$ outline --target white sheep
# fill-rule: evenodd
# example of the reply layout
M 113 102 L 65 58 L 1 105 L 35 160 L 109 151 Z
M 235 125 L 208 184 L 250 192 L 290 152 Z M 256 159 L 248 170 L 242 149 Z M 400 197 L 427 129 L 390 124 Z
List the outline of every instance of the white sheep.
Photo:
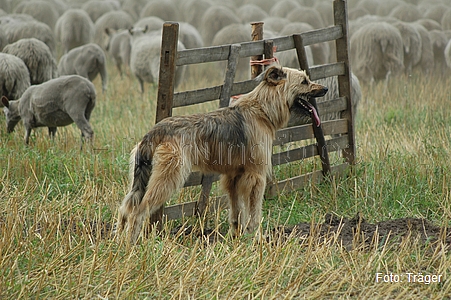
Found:
M 48 25 L 52 29 L 53 29 L 57 20 L 59 16 L 59 12 L 54 6 L 53 4 L 48 1 L 38 0 L 32 1 L 24 1 L 19 4 L 15 7 L 14 12 L 17 13 L 26 14 L 32 16 L 36 20 L 44 23 Z
M 370 82 L 383 79 L 387 81 L 390 74 L 395 75 L 404 72 L 404 53 L 402 39 L 401 35 L 398 29 L 392 25 L 386 22 L 373 22 L 364 25 L 353 33 L 350 42 L 351 63 L 352 69 L 355 74 L 361 81 Z
M 35 38 L 42 41 L 49 47 L 53 54 L 55 52 L 55 39 L 54 34 L 51 28 L 46 24 L 35 20 L 30 16 L 22 14 L 16 14 L 12 15 L 8 15 L 0 18 L 1 29 L 5 32 L 9 43 L 15 42 L 23 38 Z
M 88 1 L 84 3 L 80 8 L 87 12 L 93 22 L 97 22 L 95 21 L 104 14 L 110 11 L 116 10 L 117 9 L 113 3 L 112 1 L 99 1 L 96 0 L 92 1 Z
M 89 121 L 92 112 L 95 106 L 96 96 L 95 87 L 89 80 L 77 75 L 70 75 L 56 78 L 39 85 L 30 86 L 18 100 L 9 100 L 4 95 L 1 100 L 4 106 L 8 133 L 13 132 L 16 125 L 22 119 L 26 131 L 25 136 L 25 143 L 28 144 L 32 128 L 43 127 L 48 127 L 50 137 L 54 137 L 58 127 L 66 126 L 75 123 L 82 132 L 82 142 L 85 139 L 91 140 L 93 135 L 93 131 Z
M 94 24 L 89 16 L 87 12 L 81 9 L 69 9 L 61 15 L 61 16 L 57 21 L 55 27 L 55 34 L 56 40 L 61 42 L 64 53 L 66 53 L 70 50 L 79 46 L 87 44 L 93 41 L 94 31 Z
M 1 92 L 1 96 L 5 96 L 11 99 L 16 99 L 20 98 L 30 85 L 30 76 L 27 67 L 23 61 L 19 58 L 13 55 L 0 52 L 0 85 L 2 88 Z M 0 104 L 0 107 L 3 107 L 3 104 Z
M 106 13 L 99 17 L 94 24 L 94 42 L 104 48 L 106 44 L 105 39 L 109 39 L 105 32 L 106 28 L 116 29 L 120 29 L 129 28 L 133 26 L 134 20 L 129 14 L 122 10 L 115 10 Z
M 204 41 L 205 45 L 211 45 L 215 35 L 223 28 L 231 24 L 237 23 L 238 25 L 242 21 L 235 15 L 234 11 L 229 8 L 225 6 L 213 5 L 205 11 L 201 21 L 200 28 L 200 32 Z
M 84 77 L 92 81 L 100 74 L 102 81 L 102 91 L 105 92 L 107 87 L 107 80 L 106 59 L 104 51 L 96 43 L 90 43 L 88 44 L 74 48 L 60 58 L 58 65 L 58 73 L 61 75 L 69 75 L 76 74 Z
M 106 50 L 111 56 L 121 76 L 123 75 L 122 64 L 127 70 L 130 65 L 131 41 L 131 35 L 128 29 L 117 30 L 115 29 L 106 28 L 105 31 L 109 38 L 108 42 L 105 48 Z
M 141 33 L 137 34 L 136 29 L 131 30 L 132 36 L 132 42 L 130 62 L 130 67 L 132 74 L 134 74 L 139 81 L 142 93 L 144 93 L 144 82 L 151 83 L 157 83 L 159 77 L 160 57 L 162 38 L 160 31 L 155 31 L 148 33 L 144 33 L 141 29 Z M 181 80 L 185 71 L 185 66 L 180 66 L 176 68 L 175 81 L 175 87 L 177 87 Z M 178 50 L 184 50 L 185 48 L 183 44 L 179 40 L 178 45 Z
M 39 40 L 34 38 L 28 38 L 22 39 L 14 43 L 7 45 L 2 52 L 17 56 L 24 62 L 28 69 L 31 84 L 33 85 L 42 83 L 49 80 L 57 77 L 57 68 L 56 61 L 50 50 L 46 44 Z

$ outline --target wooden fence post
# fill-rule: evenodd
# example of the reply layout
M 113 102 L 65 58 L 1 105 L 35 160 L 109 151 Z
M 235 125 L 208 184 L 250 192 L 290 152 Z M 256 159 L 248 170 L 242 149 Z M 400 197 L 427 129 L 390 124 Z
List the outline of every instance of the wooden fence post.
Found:
M 329 157 L 323 131 L 321 125 L 317 126 L 312 121 L 312 125 L 315 137 L 317 141 L 317 146 L 318 154 L 320 157 L 322 166 L 322 170 L 324 175 L 330 175 L 331 169 Z M 308 63 L 304 45 L 302 38 L 299 34 L 295 34 L 297 35 L 293 35 L 293 38 L 297 53 L 300 68 L 306 72 L 309 77 L 310 75 L 310 69 Z M 309 101 L 318 112 L 316 99 L 310 96 Z
M 346 97 L 347 101 L 347 109 L 344 111 L 343 116 L 348 122 L 348 147 L 342 150 L 342 155 L 350 165 L 355 163 L 356 148 L 355 143 L 355 136 L 354 115 L 351 94 L 351 74 L 349 58 L 348 22 L 347 15 L 347 3 L 343 0 L 334 0 L 333 4 L 334 10 L 334 17 L 335 25 L 341 25 L 343 34 L 341 38 L 336 39 L 336 52 L 337 62 L 344 62 L 344 75 L 339 75 L 338 77 L 339 97 Z
M 258 41 L 263 39 L 263 22 L 253 22 L 252 24 L 251 22 L 252 29 L 252 33 L 251 35 L 252 41 Z M 252 65 L 251 68 L 251 79 L 252 79 L 258 76 L 263 70 L 263 66 L 258 64 L 256 65 Z M 255 61 L 264 59 L 262 55 L 258 55 L 254 56 L 251 56 L 251 60 Z
M 165 22 L 163 25 L 161 50 L 160 57 L 160 67 L 157 98 L 156 115 L 155 124 L 166 118 L 172 115 L 174 88 L 175 74 L 177 51 L 179 24 L 174 22 Z M 156 223 L 160 231 L 162 227 L 162 221 L 164 206 L 161 206 L 150 218 L 150 222 L 151 226 Z

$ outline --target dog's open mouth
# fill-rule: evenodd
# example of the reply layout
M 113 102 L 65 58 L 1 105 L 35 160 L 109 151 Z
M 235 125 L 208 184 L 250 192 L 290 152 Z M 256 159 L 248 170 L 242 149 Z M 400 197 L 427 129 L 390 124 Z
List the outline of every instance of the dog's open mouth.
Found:
M 318 114 L 316 109 L 315 108 L 309 101 L 304 99 L 300 97 L 298 97 L 297 100 L 298 104 L 307 112 L 308 112 L 312 120 L 317 127 L 319 127 L 321 123 L 321 121 Z

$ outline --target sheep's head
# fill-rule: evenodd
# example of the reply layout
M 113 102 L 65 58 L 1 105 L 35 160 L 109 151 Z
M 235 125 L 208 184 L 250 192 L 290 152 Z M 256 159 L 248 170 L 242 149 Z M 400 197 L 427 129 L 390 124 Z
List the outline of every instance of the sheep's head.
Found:
M 7 126 L 7 132 L 9 133 L 13 132 L 15 127 L 20 120 L 21 119 L 18 107 L 19 102 L 18 100 L 14 101 L 9 101 L 6 96 L 2 96 L 1 101 L 1 102 L 4 106 L 3 110 L 5 114 Z

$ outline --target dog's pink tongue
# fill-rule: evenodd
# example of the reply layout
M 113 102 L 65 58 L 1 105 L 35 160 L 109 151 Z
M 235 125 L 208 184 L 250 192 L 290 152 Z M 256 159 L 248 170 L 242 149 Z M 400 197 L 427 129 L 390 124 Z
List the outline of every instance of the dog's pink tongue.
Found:
M 319 127 L 321 123 L 321 121 L 317 112 L 315 108 L 313 106 L 311 107 L 312 111 L 312 118 L 315 123 L 316 126 Z

